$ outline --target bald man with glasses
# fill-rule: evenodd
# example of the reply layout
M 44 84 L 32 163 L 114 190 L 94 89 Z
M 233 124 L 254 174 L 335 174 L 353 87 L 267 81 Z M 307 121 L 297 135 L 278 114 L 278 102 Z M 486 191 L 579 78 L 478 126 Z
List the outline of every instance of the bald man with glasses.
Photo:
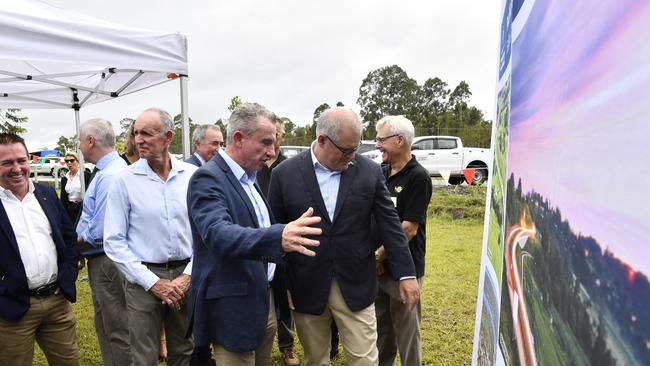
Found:
M 272 174 L 269 196 L 269 203 L 278 222 L 289 222 L 296 219 L 309 207 L 314 207 L 314 214 L 323 218 L 317 226 L 321 228 L 320 245 L 314 248 L 315 257 L 304 257 L 286 253 L 288 285 L 296 328 L 305 352 L 306 366 L 329 364 L 330 327 L 333 318 L 337 325 L 349 366 L 378 365 L 377 328 L 374 306 L 377 289 L 374 253 L 379 243 L 383 243 L 387 255 L 391 260 L 391 269 L 400 281 L 399 286 L 402 301 L 412 308 L 420 298 L 414 265 L 408 247 L 408 241 L 402 229 L 397 212 L 390 199 L 380 167 L 368 159 L 357 154 L 361 135 L 361 123 L 356 113 L 349 109 L 337 107 L 326 111 L 317 119 L 316 138 L 310 149 L 276 167 Z M 373 234 L 370 223 L 375 218 L 377 233 Z

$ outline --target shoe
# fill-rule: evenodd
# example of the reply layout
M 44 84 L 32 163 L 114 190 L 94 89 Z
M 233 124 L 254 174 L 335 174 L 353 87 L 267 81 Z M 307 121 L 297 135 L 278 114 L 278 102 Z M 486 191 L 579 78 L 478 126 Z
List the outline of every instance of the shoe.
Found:
M 300 365 L 300 362 L 298 358 L 295 353 L 294 353 L 292 348 L 287 348 L 281 351 L 285 365 L 290 366 L 296 366 Z

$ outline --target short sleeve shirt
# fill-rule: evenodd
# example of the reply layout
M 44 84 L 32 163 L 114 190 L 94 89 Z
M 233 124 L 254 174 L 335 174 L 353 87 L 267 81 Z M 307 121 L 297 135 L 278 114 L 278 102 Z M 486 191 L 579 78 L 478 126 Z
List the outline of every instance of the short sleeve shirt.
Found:
M 391 169 L 390 165 L 383 166 L 383 172 L 386 179 L 386 184 L 401 221 L 409 221 L 418 223 L 418 228 L 416 234 L 409 242 L 409 247 L 415 266 L 417 278 L 424 276 L 426 245 L 426 226 L 427 210 L 432 194 L 432 184 L 431 179 L 426 169 L 422 167 L 412 154 L 412 156 L 408 163 L 397 173 L 390 176 Z

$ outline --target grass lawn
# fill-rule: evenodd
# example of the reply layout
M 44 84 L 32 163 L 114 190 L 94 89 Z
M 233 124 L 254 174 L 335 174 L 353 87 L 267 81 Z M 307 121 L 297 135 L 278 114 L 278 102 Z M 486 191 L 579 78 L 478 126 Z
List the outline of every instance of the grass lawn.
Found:
M 480 262 L 480 256 L 483 228 L 483 217 L 485 188 L 458 187 L 435 190 L 429 210 L 429 218 L 427 226 L 427 239 L 426 270 L 422 293 L 422 309 L 423 315 L 422 332 L 424 365 L 470 365 Z M 94 330 L 92 304 L 88 282 L 77 282 L 78 301 L 73 307 L 77 321 L 77 330 L 82 366 L 91 365 L 101 365 L 101 358 Z M 283 365 L 282 359 L 275 346 L 272 356 L 272 365 Z M 35 356 L 35 365 L 48 365 L 39 349 Z M 345 357 L 342 350 L 332 365 L 346 365 Z M 296 349 L 302 360 L 302 349 L 298 343 Z

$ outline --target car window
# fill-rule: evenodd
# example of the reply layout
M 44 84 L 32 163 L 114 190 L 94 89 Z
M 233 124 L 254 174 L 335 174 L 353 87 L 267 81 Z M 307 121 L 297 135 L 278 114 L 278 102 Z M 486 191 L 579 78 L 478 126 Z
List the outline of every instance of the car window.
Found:
M 437 141 L 437 149 L 453 149 L 457 148 L 457 143 L 456 139 L 436 139 Z
M 413 144 L 413 146 L 418 146 L 420 150 L 430 150 L 434 149 L 433 139 L 424 139 L 426 140 L 421 140 Z

